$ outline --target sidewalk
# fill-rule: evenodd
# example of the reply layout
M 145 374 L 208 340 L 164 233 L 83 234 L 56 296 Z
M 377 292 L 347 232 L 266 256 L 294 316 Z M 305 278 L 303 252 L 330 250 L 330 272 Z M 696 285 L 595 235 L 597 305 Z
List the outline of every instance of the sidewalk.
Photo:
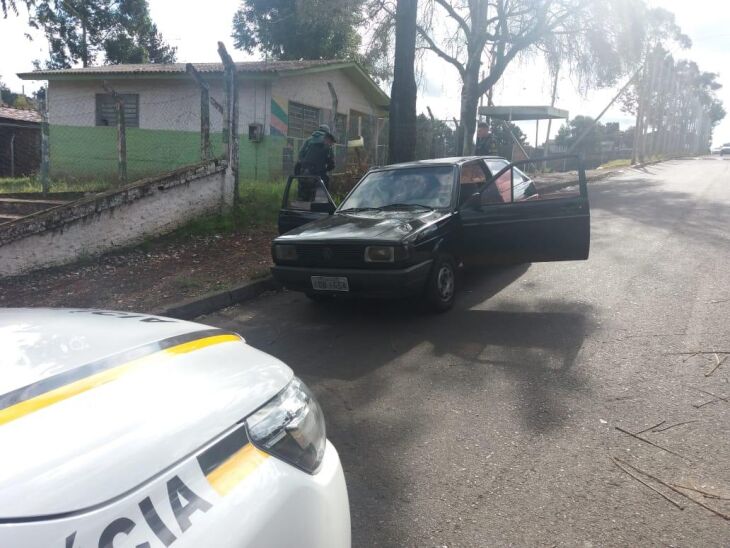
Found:
M 165 308 L 175 303 L 239 285 L 247 281 L 267 276 L 270 264 L 270 242 L 275 233 L 274 229 L 258 229 L 237 233 L 163 238 L 136 248 L 85 260 L 75 264 L 34 272 L 26 275 L 0 280 L 0 307 L 85 307 L 148 312 Z

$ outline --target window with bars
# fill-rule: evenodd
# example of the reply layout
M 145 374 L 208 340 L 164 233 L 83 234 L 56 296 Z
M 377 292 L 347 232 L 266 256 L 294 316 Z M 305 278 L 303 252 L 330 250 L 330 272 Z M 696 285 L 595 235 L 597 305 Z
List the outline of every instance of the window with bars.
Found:
M 117 122 L 116 105 L 112 94 L 96 94 L 96 126 L 116 126 Z M 124 102 L 124 106 L 126 127 L 139 127 L 139 94 L 119 94 Z
M 336 116 L 335 123 L 334 133 L 337 140 L 339 144 L 346 144 L 347 138 L 347 115 L 338 113 Z
M 288 136 L 296 138 L 306 138 L 310 136 L 312 132 L 316 130 L 320 124 L 320 109 L 290 101 L 288 111 Z

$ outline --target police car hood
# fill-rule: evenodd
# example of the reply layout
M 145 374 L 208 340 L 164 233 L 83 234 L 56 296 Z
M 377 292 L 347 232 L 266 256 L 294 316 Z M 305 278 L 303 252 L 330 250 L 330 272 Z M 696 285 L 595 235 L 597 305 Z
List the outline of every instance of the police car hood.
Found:
M 184 458 L 275 396 L 293 376 L 291 370 L 279 361 L 246 345 L 239 336 L 194 323 L 137 314 L 82 310 L 0 309 L 0 520 L 58 515 L 101 505 L 137 487 Z

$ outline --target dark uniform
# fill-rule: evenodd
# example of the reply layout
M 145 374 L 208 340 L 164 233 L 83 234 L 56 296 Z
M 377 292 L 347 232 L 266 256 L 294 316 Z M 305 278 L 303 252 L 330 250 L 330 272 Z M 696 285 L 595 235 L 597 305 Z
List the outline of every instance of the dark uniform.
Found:
M 327 187 L 329 182 L 328 172 L 334 170 L 335 164 L 335 158 L 332 144 L 335 142 L 334 136 L 329 132 L 329 127 L 325 125 L 321 125 L 304 143 L 299 152 L 298 161 L 295 167 L 295 174 L 319 176 Z
M 495 153 L 494 148 L 494 140 L 491 134 L 488 134 L 480 138 L 479 135 L 476 140 L 475 150 L 475 154 L 479 156 L 484 156 L 491 155 Z

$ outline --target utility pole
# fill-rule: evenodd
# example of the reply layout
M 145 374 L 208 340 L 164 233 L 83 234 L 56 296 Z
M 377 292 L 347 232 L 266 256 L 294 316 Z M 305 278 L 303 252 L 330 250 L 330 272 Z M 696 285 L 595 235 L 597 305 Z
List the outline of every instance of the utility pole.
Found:
M 555 68 L 555 73 L 553 83 L 551 98 L 551 107 L 554 107 L 556 102 L 558 82 L 559 78 L 559 66 Z M 551 130 L 552 122 L 552 118 L 549 118 L 544 152 L 544 157 L 547 157 L 549 153 L 549 142 Z M 547 168 L 546 167 L 546 163 L 543 164 L 543 169 Z
M 435 118 L 430 107 L 431 106 L 427 106 L 427 111 L 430 118 L 430 127 L 431 131 L 430 132 L 431 136 L 430 143 L 429 155 L 431 159 L 436 158 L 435 151 Z
M 632 156 L 632 164 L 643 162 L 643 156 L 641 152 L 643 147 L 644 121 L 644 117 L 645 101 L 648 83 L 648 51 L 644 58 L 644 63 L 641 72 L 642 74 L 637 87 L 639 92 L 638 94 L 637 111 L 635 125 L 635 134 L 633 151 Z

